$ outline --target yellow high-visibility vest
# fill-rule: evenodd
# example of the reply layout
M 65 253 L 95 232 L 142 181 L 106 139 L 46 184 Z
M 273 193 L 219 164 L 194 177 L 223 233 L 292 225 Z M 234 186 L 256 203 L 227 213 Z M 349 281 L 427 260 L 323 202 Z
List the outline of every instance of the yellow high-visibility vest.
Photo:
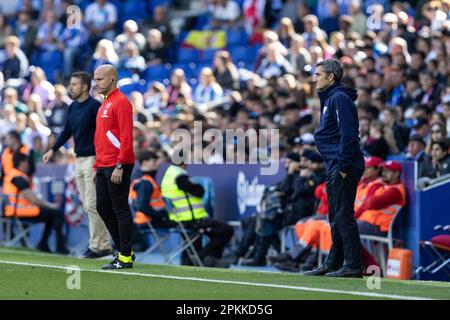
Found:
M 193 196 L 179 189 L 176 183 L 176 178 L 183 174 L 188 174 L 185 170 L 180 167 L 174 165 L 170 165 L 164 174 L 161 184 L 161 191 L 163 196 L 169 204 L 166 207 L 170 220 L 176 222 L 196 220 L 204 218 L 208 216 L 201 198 Z

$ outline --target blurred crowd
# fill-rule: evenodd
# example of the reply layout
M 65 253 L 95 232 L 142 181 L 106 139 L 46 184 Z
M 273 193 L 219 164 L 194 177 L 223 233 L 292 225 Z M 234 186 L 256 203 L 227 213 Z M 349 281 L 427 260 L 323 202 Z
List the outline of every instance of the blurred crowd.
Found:
M 134 85 L 126 92 L 133 104 L 135 116 L 134 139 L 137 156 L 143 150 L 152 149 L 168 159 L 171 132 L 180 128 L 192 130 L 194 121 L 201 121 L 204 129 L 280 129 L 279 151 L 282 158 L 302 144 L 313 144 L 312 135 L 320 119 L 321 107 L 313 86 L 315 65 L 323 59 L 332 58 L 340 60 L 344 67 L 343 84 L 358 90 L 357 104 L 360 124 L 361 147 L 366 155 L 395 160 L 410 159 L 419 162 L 419 175 L 434 178 L 450 173 L 449 139 L 450 125 L 450 0 L 423 1 L 351 0 L 244 0 L 214 0 L 198 1 L 198 15 L 186 17 L 177 33 L 171 30 L 173 18 L 169 12 L 185 5 L 177 1 L 130 1 L 10 0 L 0 4 L 0 138 L 13 129 L 19 132 L 23 142 L 33 149 L 37 162 L 51 146 L 64 125 L 70 99 L 66 88 L 71 72 L 78 70 L 93 71 L 97 66 L 107 63 L 117 67 L 120 76 L 131 81 L 122 81 L 124 90 L 130 82 Z M 181 35 L 198 28 L 200 24 L 203 30 L 241 31 L 246 34 L 246 46 L 257 49 L 254 56 L 247 57 L 247 63 L 240 63 L 229 45 L 215 51 L 210 63 L 199 65 L 179 64 L 177 53 L 182 49 Z M 73 151 L 70 144 L 54 158 L 56 163 L 66 163 Z M 152 12 L 136 15 L 124 14 L 131 2 Z M 148 74 L 159 68 L 169 71 L 169 75 L 148 82 Z M 237 158 L 248 159 L 255 151 L 248 147 Z M 225 158 L 214 154 L 206 163 L 223 163 Z M 191 148 L 206 146 L 207 142 L 194 140 Z M 235 141 L 226 141 L 224 154 L 234 146 Z

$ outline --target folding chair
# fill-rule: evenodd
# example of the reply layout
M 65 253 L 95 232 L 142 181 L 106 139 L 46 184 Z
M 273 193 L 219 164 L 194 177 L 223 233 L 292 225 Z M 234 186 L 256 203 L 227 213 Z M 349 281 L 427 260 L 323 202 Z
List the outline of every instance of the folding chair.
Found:
M 143 224 L 137 224 L 139 230 L 141 234 L 145 235 L 149 234 L 153 239 L 155 243 L 150 246 L 149 248 L 139 255 L 138 261 L 141 261 L 143 259 L 140 257 L 144 257 L 159 248 L 159 250 L 163 257 L 165 262 L 168 263 L 169 254 L 163 244 L 164 241 L 168 240 L 171 234 L 170 229 L 155 228 L 151 222 L 151 218 L 147 223 Z M 158 233 L 162 232 L 166 233 L 161 237 Z
M 21 219 L 15 216 L 11 217 L 6 217 L 4 214 L 4 208 L 8 200 L 7 196 L 3 194 L 1 202 L 1 210 L 2 216 L 0 219 L 5 228 L 5 240 L 1 242 L 3 246 L 9 247 L 14 246 L 20 242 L 22 242 L 25 246 L 29 248 L 33 248 L 33 247 L 28 237 L 33 223 L 28 221 L 21 221 Z
M 390 250 L 394 248 L 397 243 L 402 242 L 398 239 L 393 239 L 393 227 L 397 217 L 399 213 L 403 211 L 403 208 L 395 214 L 390 224 L 387 236 L 386 237 L 370 235 L 360 234 L 360 238 L 362 242 L 366 242 L 369 244 L 368 248 L 375 257 L 381 267 L 383 275 L 385 275 L 387 271 L 387 255 Z M 387 253 L 385 247 L 387 247 L 388 252 Z M 396 242 L 394 245 L 394 241 Z
M 287 246 L 287 238 L 289 235 L 291 239 L 291 243 L 295 244 L 297 241 L 297 239 L 295 231 L 295 223 L 294 225 L 290 225 L 286 226 L 279 231 L 280 245 L 280 253 L 282 253 L 286 252 Z
M 416 275 L 421 272 L 425 273 L 434 274 L 441 270 L 443 270 L 450 278 L 450 234 L 442 234 L 432 238 L 431 240 L 427 241 L 420 241 L 421 248 L 427 252 L 434 261 L 427 266 L 419 266 L 415 271 Z M 438 225 L 433 228 L 436 230 L 450 231 L 450 225 L 442 226 Z

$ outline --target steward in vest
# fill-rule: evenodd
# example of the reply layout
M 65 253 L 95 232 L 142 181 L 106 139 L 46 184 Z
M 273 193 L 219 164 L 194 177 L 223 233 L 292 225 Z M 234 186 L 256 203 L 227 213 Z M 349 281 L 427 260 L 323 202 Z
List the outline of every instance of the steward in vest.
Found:
M 2 184 L 6 175 L 14 168 L 13 161 L 13 153 L 18 152 L 27 156 L 29 160 L 29 171 L 26 173 L 30 176 L 34 175 L 35 169 L 35 165 L 33 157 L 33 151 L 28 148 L 22 144 L 20 136 L 18 132 L 13 130 L 8 133 L 5 137 L 5 141 L 6 147 L 5 147 L 1 156 L 1 178 L 0 184 Z
M 382 168 L 382 176 L 385 184 L 374 192 L 373 195 L 367 197 L 367 200 L 364 205 L 365 209 L 359 217 L 358 220 L 358 226 L 361 234 L 367 234 L 385 236 L 389 230 L 390 225 L 392 220 L 399 210 L 406 205 L 406 191 L 400 180 L 400 176 L 402 169 L 401 165 L 395 161 L 386 161 L 379 166 Z
M 154 179 L 158 168 L 158 157 L 156 153 L 149 151 L 145 151 L 139 156 L 140 169 L 143 175 L 139 178 L 134 180 L 131 184 L 129 197 L 133 202 L 133 207 L 135 212 L 134 223 L 138 225 L 145 225 L 150 222 L 155 226 L 173 226 L 176 224 L 170 223 L 167 212 L 165 209 L 165 203 L 159 186 Z
M 27 174 L 29 167 L 29 161 L 28 157 L 21 153 L 15 153 L 13 157 L 13 167 L 5 178 L 3 188 L 3 193 L 7 198 L 4 209 L 4 215 L 7 217 L 15 217 L 23 219 L 27 221 L 36 222 L 45 222 L 45 228 L 37 248 L 38 249 L 45 252 L 51 252 L 48 245 L 48 241 L 52 228 L 56 231 L 56 252 L 62 254 L 69 253 L 65 247 L 62 231 L 63 221 L 63 214 L 59 209 L 58 205 L 46 201 L 38 197 L 31 189 L 31 185 L 30 178 Z
M 170 220 L 176 222 L 181 222 L 189 228 L 195 230 L 203 230 L 205 234 L 209 237 L 209 241 L 205 247 L 201 248 L 201 238 L 194 245 L 197 249 L 200 258 L 205 265 L 211 267 L 229 267 L 229 263 L 221 259 L 223 250 L 233 235 L 233 228 L 226 223 L 209 217 L 205 209 L 202 199 L 204 192 L 203 187 L 199 184 L 195 184 L 190 180 L 186 170 L 187 165 L 183 163 L 180 165 L 171 164 L 165 171 L 161 184 L 161 188 L 162 194 L 166 201 L 166 208 Z M 185 252 L 183 252 L 181 264 L 190 264 L 189 260 Z

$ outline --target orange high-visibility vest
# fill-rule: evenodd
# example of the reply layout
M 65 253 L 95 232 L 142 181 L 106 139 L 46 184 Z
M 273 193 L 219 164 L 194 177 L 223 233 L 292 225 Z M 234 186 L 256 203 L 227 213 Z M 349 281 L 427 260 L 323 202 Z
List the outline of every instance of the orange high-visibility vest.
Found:
M 318 246 L 320 237 L 320 232 L 324 224 L 328 224 L 328 220 L 323 220 L 308 220 L 303 223 L 297 223 L 295 226 L 296 233 L 298 238 L 298 242 L 304 246 L 304 247 L 309 246 L 317 250 Z
M 375 196 L 379 196 L 392 188 L 395 188 L 399 190 L 401 194 L 401 199 L 399 203 L 392 204 L 386 208 L 381 209 L 377 210 L 373 209 L 364 211 L 358 219 L 369 223 L 378 226 L 383 233 L 389 231 L 389 227 L 392 220 L 394 216 L 406 203 L 406 191 L 402 183 L 392 185 L 385 185 L 376 190 Z
M 143 180 L 150 182 L 153 188 L 153 191 L 150 199 L 149 200 L 149 206 L 157 210 L 161 210 L 165 208 L 165 203 L 163 199 L 161 191 L 158 185 L 153 178 L 149 175 L 145 175 L 140 178 L 136 179 L 131 183 L 129 196 L 133 201 L 137 199 L 137 194 L 134 188 L 135 185 Z M 147 216 L 142 212 L 138 211 L 135 216 L 134 223 L 139 224 L 145 224 L 151 221 L 151 217 Z
M 5 176 L 8 175 L 10 171 L 14 168 L 13 161 L 13 156 L 14 154 L 10 147 L 6 147 L 4 151 L 1 158 L 2 166 Z M 29 154 L 29 149 L 25 146 L 21 146 L 18 152 L 27 155 Z
M 384 184 L 381 178 L 378 178 L 374 180 L 364 184 L 360 182 L 358 185 L 355 198 L 354 209 L 355 213 L 362 206 L 366 198 L 367 194 L 367 193 L 370 189 L 375 183 L 380 183 Z
M 4 213 L 6 217 L 10 217 L 15 216 L 21 218 L 26 218 L 35 217 L 40 214 L 40 208 L 36 205 L 24 198 L 22 193 L 11 181 L 16 177 L 22 177 L 28 181 L 29 181 L 29 177 L 24 173 L 14 168 L 5 176 L 3 188 L 3 192 L 5 196 L 7 196 L 8 200 L 5 206 L 5 211 Z

